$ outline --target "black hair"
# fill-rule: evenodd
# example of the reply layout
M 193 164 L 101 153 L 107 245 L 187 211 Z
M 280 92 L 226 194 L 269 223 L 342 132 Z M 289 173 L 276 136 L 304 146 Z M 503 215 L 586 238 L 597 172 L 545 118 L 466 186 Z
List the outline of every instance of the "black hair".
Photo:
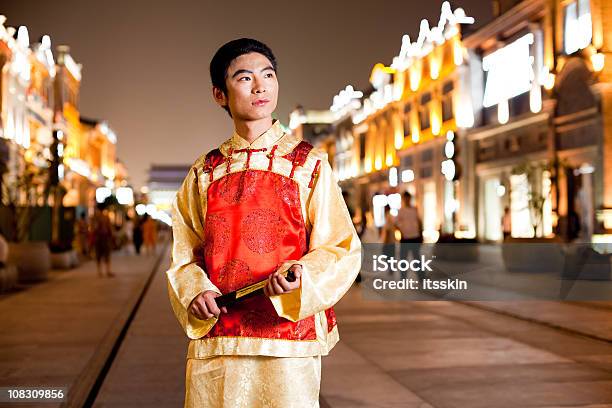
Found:
M 277 71 L 277 61 L 271 49 L 265 44 L 257 40 L 248 38 L 240 38 L 228 42 L 219 48 L 211 60 L 210 65 L 210 74 L 212 85 L 220 89 L 227 96 L 226 78 L 228 69 L 232 61 L 242 55 L 254 52 L 261 54 L 269 60 L 275 72 Z M 224 109 L 232 116 L 228 106 L 223 106 Z

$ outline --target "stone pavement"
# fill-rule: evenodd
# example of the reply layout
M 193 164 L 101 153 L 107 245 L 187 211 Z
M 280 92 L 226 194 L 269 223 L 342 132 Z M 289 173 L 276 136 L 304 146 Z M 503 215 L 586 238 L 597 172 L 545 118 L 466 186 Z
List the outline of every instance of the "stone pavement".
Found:
M 360 286 L 354 286 L 337 307 L 341 341 L 323 361 L 321 408 L 396 407 L 488 408 L 505 407 L 570 407 L 595 408 L 612 407 L 612 343 L 588 333 L 601 333 L 606 318 L 611 318 L 606 304 L 589 304 L 561 302 L 542 302 L 537 305 L 523 305 L 524 310 L 538 310 L 541 322 L 525 317 L 518 318 L 504 311 L 482 309 L 486 305 L 439 301 L 392 301 L 364 299 Z M 0 300 L 0 323 L 4 329 L 0 335 L 0 380 L 2 385 L 58 385 L 92 384 L 87 367 L 108 357 L 108 345 L 119 336 L 113 328 L 126 319 L 123 311 L 131 309 L 153 266 L 153 258 L 117 257 L 118 279 L 97 280 L 91 266 L 58 275 L 51 281 Z M 94 407 L 181 407 L 183 402 L 185 358 L 187 341 L 171 311 L 167 294 L 165 272 L 169 260 L 166 253 L 132 320 L 94 402 Z M 570 330 L 550 324 L 556 320 L 575 323 Z M 509 302 L 516 310 L 520 310 L 520 302 Z M 23 318 L 27 314 L 37 316 L 36 320 Z
M 131 325 L 112 366 L 102 386 L 93 406 L 98 408 L 105 407 L 135 407 L 140 406 L 161 408 L 166 407 L 183 407 L 186 354 L 188 341 L 172 312 L 167 291 L 167 282 L 165 272 L 169 265 L 169 256 L 166 256 L 158 269 Z
M 360 288 L 354 287 L 337 307 L 341 342 L 323 364 L 322 396 L 330 407 L 530 407 L 612 407 L 612 344 L 549 326 L 488 311 L 465 304 L 445 301 L 419 301 L 409 302 L 364 300 L 360 295 Z M 570 320 L 573 309 L 563 309 L 566 319 Z
M 53 271 L 49 281 L 0 297 L 0 386 L 40 386 L 69 388 L 69 400 L 65 406 L 82 406 L 107 359 L 138 298 L 158 259 L 158 255 L 138 256 L 115 252 L 113 256 L 113 268 L 116 278 L 98 278 L 94 262 L 89 261 L 74 269 L 67 271 Z M 44 403 L 45 408 L 60 405 Z M 18 406 L 25 407 L 21 402 Z
M 612 344 L 546 325 L 493 312 L 465 304 L 445 301 L 429 301 L 407 302 L 363 299 L 360 287 L 354 286 L 337 307 L 341 341 L 323 361 L 321 408 L 354 407 L 556 407 L 561 406 L 591 408 L 612 407 Z M 179 407 L 183 402 L 186 341 L 169 307 L 163 265 L 156 275 L 96 400 L 95 407 L 132 407 L 136 406 Z M 568 320 L 584 306 L 560 303 L 565 308 L 560 310 Z M 553 305 L 548 315 L 554 316 Z

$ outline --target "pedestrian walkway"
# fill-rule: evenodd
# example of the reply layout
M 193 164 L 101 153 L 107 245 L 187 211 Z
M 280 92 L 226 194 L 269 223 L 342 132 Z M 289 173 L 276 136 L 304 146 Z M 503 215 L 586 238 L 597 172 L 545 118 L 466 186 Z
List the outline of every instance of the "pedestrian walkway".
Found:
M 361 287 L 355 285 L 336 307 L 341 340 L 323 361 L 320 403 L 322 408 L 387 407 L 427 408 L 434 407 L 488 408 L 505 407 L 612 407 L 612 343 L 566 330 L 456 302 L 442 301 L 393 301 L 364 298 Z M 117 279 L 98 279 L 93 264 L 56 276 L 49 282 L 0 300 L 0 324 L 9 329 L 0 335 L 0 376 L 3 385 L 27 385 L 70 386 L 73 402 L 76 395 L 87 396 L 120 331 L 153 269 L 154 257 L 115 256 Z M 169 262 L 167 249 L 133 318 L 93 403 L 94 407 L 180 407 L 183 403 L 187 340 L 172 313 L 168 300 L 165 271 Z M 600 325 L 601 321 L 588 319 L 580 311 L 585 305 L 556 302 L 542 302 L 552 305 L 542 316 L 550 319 L 581 320 L 585 327 Z M 606 312 L 606 305 L 599 305 L 599 311 Z M 564 306 L 555 310 L 554 303 Z
M 322 408 L 387 407 L 417 408 L 440 407 L 548 407 L 564 405 L 576 407 L 612 407 L 612 344 L 579 336 L 547 326 L 454 302 L 442 301 L 411 302 L 364 299 L 360 286 L 354 286 L 336 307 L 341 341 L 323 361 L 320 403 Z M 156 275 L 96 400 L 95 407 L 129 407 L 136 406 L 179 407 L 183 402 L 186 340 L 171 311 L 167 298 L 166 281 L 162 266 Z M 567 309 L 562 311 L 569 320 L 573 309 Z
M 97 408 L 108 407 L 116 408 L 141 406 L 145 407 L 168 408 L 182 407 L 184 398 L 184 378 L 188 341 L 172 312 L 167 291 L 167 282 L 165 272 L 169 266 L 169 257 L 166 256 L 158 269 L 136 314 L 112 366 L 102 386 L 93 406 Z
M 0 303 L 0 386 L 39 386 L 68 388 L 68 402 L 65 406 L 82 406 L 95 382 L 149 277 L 160 255 L 140 256 L 115 253 L 113 259 L 114 278 L 98 278 L 95 262 L 86 262 L 76 269 L 52 272 L 51 279 L 22 291 L 3 296 Z M 60 406 L 46 403 L 45 407 Z
M 612 344 L 533 322 L 491 312 L 460 303 L 445 301 L 395 301 L 363 299 L 360 287 L 353 287 L 337 308 L 341 342 L 323 362 L 322 396 L 328 408 L 371 407 L 377 408 L 396 407 L 524 408 L 529 407 L 569 407 L 596 408 L 612 407 Z M 558 309 L 568 321 L 576 309 Z
M 472 306 L 519 318 L 524 320 L 536 322 L 560 329 L 612 343 L 612 302 L 605 301 L 579 302 L 539 301 L 482 301 L 478 302 L 465 302 Z

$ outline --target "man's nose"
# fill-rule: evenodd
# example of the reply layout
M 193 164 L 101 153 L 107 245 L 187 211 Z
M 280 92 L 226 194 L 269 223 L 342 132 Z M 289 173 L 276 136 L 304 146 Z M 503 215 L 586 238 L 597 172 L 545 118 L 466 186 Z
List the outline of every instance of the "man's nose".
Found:
M 253 92 L 257 94 L 266 92 L 265 87 L 262 81 L 256 78 L 255 77 L 254 83 Z

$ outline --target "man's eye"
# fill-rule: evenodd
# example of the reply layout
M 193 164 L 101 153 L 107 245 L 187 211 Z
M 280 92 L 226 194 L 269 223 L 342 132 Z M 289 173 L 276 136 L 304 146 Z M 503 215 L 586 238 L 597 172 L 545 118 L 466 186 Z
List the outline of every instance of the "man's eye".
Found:
M 250 80 L 250 78 L 248 77 L 242 77 L 238 80 L 240 81 L 245 80 Z
M 271 73 L 266 74 L 266 77 L 270 77 L 269 78 L 273 77 L 273 74 Z

